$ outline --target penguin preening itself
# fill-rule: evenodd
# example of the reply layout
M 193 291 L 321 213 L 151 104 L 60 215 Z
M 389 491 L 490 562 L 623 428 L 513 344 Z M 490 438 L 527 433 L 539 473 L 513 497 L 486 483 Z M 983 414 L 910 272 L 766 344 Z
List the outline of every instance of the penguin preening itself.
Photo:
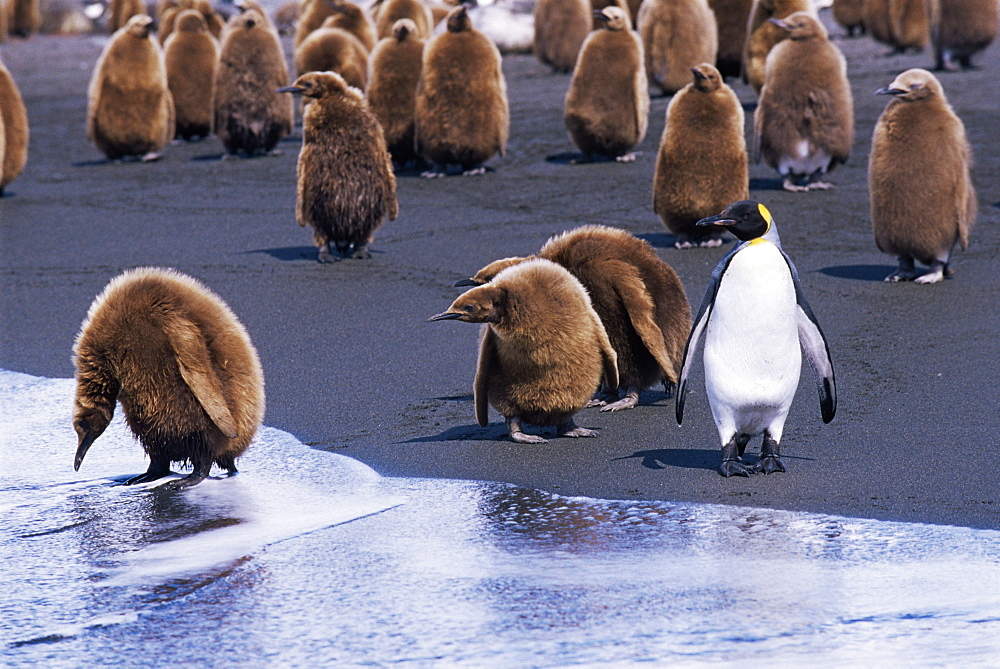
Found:
M 674 270 L 659 258 L 649 244 L 623 230 L 599 225 L 588 225 L 551 237 L 535 256 L 506 258 L 495 261 L 480 270 L 474 277 L 456 282 L 456 286 L 478 286 L 489 282 L 504 269 L 537 257 L 552 261 L 568 270 L 583 285 L 617 355 L 619 385 L 626 393 L 620 400 L 617 393 L 606 388 L 590 405 L 602 407 L 601 411 L 614 411 L 636 407 L 641 392 L 659 382 L 671 390 L 678 380 L 684 344 L 691 325 L 690 309 L 682 283 Z
M 956 242 L 965 250 L 977 210 L 977 198 L 970 172 L 972 153 L 962 122 L 949 105 L 939 81 L 927 70 L 911 69 L 901 74 L 887 87 L 875 93 L 893 96 L 876 124 L 873 134 L 868 173 L 873 232 L 879 250 L 898 256 L 899 268 L 885 279 L 892 282 L 913 280 L 918 283 L 937 283 L 950 274 L 949 261 Z M 920 276 L 915 273 L 914 259 L 926 264 L 931 270 Z
M 368 245 L 384 218 L 395 219 L 398 211 L 395 177 L 382 129 L 360 91 L 349 86 L 340 75 L 332 72 L 312 72 L 299 77 L 292 86 L 280 88 L 278 92 L 300 94 L 311 100 L 303 114 L 303 142 L 297 165 L 297 190 L 296 217 L 300 226 L 311 225 L 320 263 L 337 260 L 331 253 L 330 243 L 334 244 L 339 255 L 361 259 L 370 258 Z
M 564 267 L 540 258 L 517 264 L 502 271 L 489 283 L 473 288 L 457 298 L 448 310 L 432 317 L 429 321 L 452 320 L 483 324 L 474 390 L 476 419 L 481 426 L 488 425 L 488 405 L 492 404 L 505 418 L 513 441 L 521 443 L 545 443 L 544 437 L 524 433 L 522 422 L 543 426 L 556 425 L 558 436 L 579 437 L 597 436 L 592 430 L 576 426 L 572 417 L 587 405 L 603 376 L 611 390 L 617 389 L 618 383 L 616 354 L 583 286 Z
M 822 419 L 826 424 L 834 418 L 837 400 L 834 372 L 826 340 L 804 296 L 794 264 L 782 250 L 775 224 L 768 210 L 756 201 L 741 201 L 729 205 L 722 213 L 702 220 L 697 224 L 727 227 L 742 242 L 716 266 L 687 343 L 676 400 L 676 419 L 682 422 L 687 382 L 700 338 L 705 334 L 704 359 L 706 392 L 722 445 L 721 475 L 748 475 L 752 470 L 767 473 L 783 471 L 779 449 L 783 427 L 798 384 L 801 367 L 801 348 L 818 375 Z M 753 468 L 741 459 L 750 437 L 764 433 L 759 462 Z
M 770 19 L 770 23 L 789 33 L 789 38 L 777 44 L 767 57 L 764 84 L 755 114 L 756 162 L 762 159 L 782 176 L 784 190 L 803 191 L 834 188 L 832 184 L 821 181 L 822 176 L 849 157 L 854 137 L 853 101 L 844 56 L 829 39 L 823 26 L 810 12 L 798 12 L 783 19 Z
M 110 160 L 139 155 L 144 162 L 161 158 L 160 150 L 175 136 L 175 109 L 168 85 L 164 56 L 159 46 L 150 36 L 153 19 L 143 13 L 129 19 L 125 26 L 116 32 L 106 44 L 94 67 L 88 90 L 87 137 Z
M 170 269 L 141 268 L 125 272 L 111 281 L 92 303 L 73 348 L 77 384 L 73 424 L 79 440 L 73 468 L 78 470 L 91 444 L 104 432 L 113 415 L 116 402 L 120 402 L 127 423 L 151 460 L 147 472 L 127 480 L 126 484 L 149 482 L 169 475 L 171 462 L 190 462 L 195 470 L 185 478 L 167 485 L 179 488 L 194 486 L 209 475 L 213 463 L 235 474 L 235 460 L 246 450 L 261 423 L 265 406 L 261 365 L 246 330 L 222 299 L 195 279 Z
M 571 138 L 583 153 L 582 162 L 590 162 L 596 154 L 622 162 L 635 161 L 631 149 L 644 139 L 648 123 L 649 96 L 643 59 L 643 46 L 632 29 L 628 12 L 617 6 L 608 6 L 593 14 L 604 22 L 604 29 L 592 31 L 582 45 L 565 99 L 564 122 Z

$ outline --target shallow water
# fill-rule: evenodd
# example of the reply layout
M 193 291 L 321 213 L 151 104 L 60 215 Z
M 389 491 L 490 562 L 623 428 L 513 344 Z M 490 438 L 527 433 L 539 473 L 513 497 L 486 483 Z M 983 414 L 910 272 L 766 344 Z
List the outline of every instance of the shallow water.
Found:
M 239 477 L 212 479 L 183 492 L 115 483 L 146 468 L 142 452 L 118 418 L 92 447 L 78 474 L 71 469 L 76 440 L 70 423 L 73 381 L 0 372 L 0 566 L 4 578 L 0 606 L 0 659 L 6 666 L 161 665 L 171 662 L 219 666 L 435 664 L 533 666 L 616 663 L 782 665 L 995 666 L 1000 640 L 1000 532 L 724 506 L 568 498 L 496 483 L 383 478 L 351 458 L 309 449 L 284 432 L 265 427 L 241 463 Z

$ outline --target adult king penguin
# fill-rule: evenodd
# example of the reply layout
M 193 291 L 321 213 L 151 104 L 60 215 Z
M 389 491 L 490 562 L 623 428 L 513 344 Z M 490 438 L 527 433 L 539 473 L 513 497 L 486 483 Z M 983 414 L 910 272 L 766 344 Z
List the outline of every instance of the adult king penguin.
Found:
M 725 227 L 742 242 L 717 265 L 688 339 L 676 397 L 676 419 L 682 423 L 687 381 L 700 337 L 705 333 L 704 362 L 707 395 L 722 444 L 721 474 L 747 476 L 753 471 L 768 473 L 786 471 L 780 460 L 779 445 L 783 427 L 798 384 L 801 366 L 801 347 L 818 375 L 821 412 L 824 423 L 832 421 L 836 411 L 836 391 L 834 373 L 826 340 L 804 296 L 794 264 L 782 250 L 774 221 L 764 204 L 748 200 L 731 203 L 721 214 L 702 219 L 696 225 Z M 741 460 L 750 437 L 762 434 L 763 438 L 759 462 L 753 467 Z

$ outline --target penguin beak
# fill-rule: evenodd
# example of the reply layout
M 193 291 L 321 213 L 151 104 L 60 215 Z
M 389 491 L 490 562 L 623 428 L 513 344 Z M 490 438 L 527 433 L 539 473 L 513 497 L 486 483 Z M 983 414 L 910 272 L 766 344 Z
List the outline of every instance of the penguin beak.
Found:
M 724 213 L 713 216 L 704 218 L 698 221 L 695 225 L 698 226 L 715 226 L 726 227 L 736 225 L 737 221 L 728 217 Z
M 86 454 L 96 437 L 92 432 L 88 431 L 86 434 L 81 435 L 75 457 L 74 462 L 74 471 L 78 471 L 83 460 Z
M 276 92 L 283 93 L 300 94 L 304 93 L 306 89 L 293 85 L 279 88 L 274 91 Z
M 594 18 L 607 22 L 610 18 L 604 14 L 602 10 L 594 10 L 593 13 Z
M 433 316 L 428 319 L 428 322 L 431 322 L 445 320 L 456 320 L 461 318 L 463 314 L 455 312 L 446 311 Z
M 471 278 L 467 278 L 458 281 L 454 283 L 454 287 L 475 287 L 481 285 L 483 285 Z
M 791 32 L 792 26 L 788 24 L 782 20 L 777 18 L 772 18 L 767 21 L 780 28 L 786 31 Z
M 691 71 L 697 79 L 702 80 L 706 80 L 707 78 L 705 75 L 696 68 L 695 67 L 691 67 L 690 69 Z
M 874 94 L 877 95 L 892 95 L 894 96 L 903 94 L 908 91 L 896 88 L 890 87 L 881 88 L 876 90 Z

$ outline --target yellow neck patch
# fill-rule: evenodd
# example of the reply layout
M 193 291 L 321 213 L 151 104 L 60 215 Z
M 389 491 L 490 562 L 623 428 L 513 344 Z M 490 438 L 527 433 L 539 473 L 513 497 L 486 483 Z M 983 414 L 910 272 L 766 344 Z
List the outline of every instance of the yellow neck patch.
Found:
M 767 226 L 765 233 L 769 232 L 772 222 L 772 217 L 769 211 L 762 203 L 758 203 L 758 208 L 759 212 L 766 222 Z

